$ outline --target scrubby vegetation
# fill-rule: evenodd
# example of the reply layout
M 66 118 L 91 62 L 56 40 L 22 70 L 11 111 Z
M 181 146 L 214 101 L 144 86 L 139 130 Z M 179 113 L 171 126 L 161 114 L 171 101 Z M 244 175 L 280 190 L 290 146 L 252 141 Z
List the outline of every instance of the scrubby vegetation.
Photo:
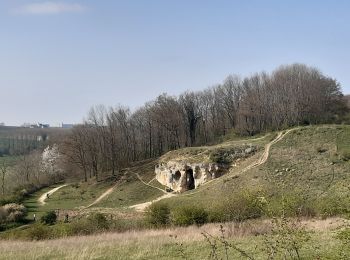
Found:
M 25 217 L 27 213 L 27 209 L 22 205 L 17 204 L 13 203 L 11 203 L 0 207 L 0 231 L 5 230 L 11 227 L 17 226 L 18 224 L 26 222 L 25 221 Z
M 50 225 L 51 225 L 55 224 L 57 220 L 57 216 L 55 212 L 53 211 L 49 211 L 47 212 L 41 217 L 40 221 L 45 224 Z

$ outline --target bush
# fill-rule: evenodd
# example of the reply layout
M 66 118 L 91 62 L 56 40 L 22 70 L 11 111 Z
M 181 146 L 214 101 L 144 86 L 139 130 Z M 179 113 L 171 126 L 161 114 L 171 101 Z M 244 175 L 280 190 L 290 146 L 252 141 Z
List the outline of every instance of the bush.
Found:
M 198 207 L 184 206 L 174 210 L 172 213 L 172 222 L 176 225 L 184 226 L 196 224 L 197 225 L 202 225 L 208 222 L 208 213 L 203 209 L 205 208 Z
M 350 151 L 345 151 L 341 153 L 341 159 L 344 161 L 349 161 L 350 159 Z
M 216 221 L 240 221 L 257 218 L 263 216 L 263 206 L 264 208 L 263 197 L 258 197 L 258 193 L 254 193 L 249 191 L 244 191 L 233 194 L 227 198 L 219 208 L 216 216 L 222 218 Z
M 52 225 L 56 223 L 57 219 L 57 215 L 56 215 L 55 211 L 50 211 L 46 213 L 41 217 L 41 222 L 48 225 Z
M 70 235 L 88 235 L 93 233 L 97 230 L 95 226 L 93 226 L 86 218 L 84 219 L 79 219 L 75 220 L 70 223 L 67 224 L 67 233 Z
M 156 227 L 164 226 L 170 223 L 170 210 L 167 204 L 157 203 L 156 204 L 152 204 L 148 209 L 146 213 L 146 218 L 147 222 Z
M 109 224 L 105 216 L 106 215 L 104 215 L 100 213 L 96 213 L 88 217 L 88 221 L 90 225 L 95 227 L 96 229 L 101 230 L 105 230 L 109 229 Z
M 348 213 L 348 203 L 345 198 L 335 195 L 329 195 L 318 199 L 318 203 L 316 203 L 318 212 L 320 216 L 324 218 L 338 215 L 346 213 Z
M 24 221 L 27 212 L 26 208 L 23 205 L 12 203 L 0 207 L 0 222 L 4 222 L 8 223 L 15 222 L 20 222 Z
M 6 213 L 5 209 L 2 207 L 0 207 L 0 224 L 5 222 L 7 214 Z
M 52 238 L 51 235 L 50 228 L 39 223 L 37 224 L 36 224 L 27 229 L 25 233 L 26 238 L 32 240 L 40 240 Z
M 270 216 L 276 216 L 295 217 L 299 216 L 314 217 L 316 213 L 313 201 L 304 196 L 302 193 L 296 192 L 289 192 L 291 193 L 286 193 L 281 197 L 274 198 L 269 205 L 269 211 Z
M 99 213 L 95 213 L 85 218 L 75 219 L 70 223 L 66 224 L 65 227 L 66 227 L 64 231 L 67 235 L 87 235 L 98 232 L 105 231 L 110 229 L 112 225 L 111 224 L 103 214 Z
M 14 194 L 13 195 L 2 197 L 0 199 L 0 206 L 3 206 L 7 204 L 16 203 L 20 203 L 22 201 L 23 197 L 21 195 L 17 194 L 18 195 Z

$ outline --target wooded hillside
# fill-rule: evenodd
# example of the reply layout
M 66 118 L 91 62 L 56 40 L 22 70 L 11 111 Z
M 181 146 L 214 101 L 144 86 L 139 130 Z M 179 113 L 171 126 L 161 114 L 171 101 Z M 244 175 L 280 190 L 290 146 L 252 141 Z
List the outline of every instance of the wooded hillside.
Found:
M 131 162 L 159 156 L 170 150 L 191 146 L 196 146 L 214 142 L 220 137 L 228 133 L 236 132 L 241 135 L 252 135 L 269 130 L 279 129 L 302 124 L 312 124 L 336 122 L 341 122 L 348 109 L 339 84 L 336 80 L 322 74 L 318 69 L 301 64 L 295 64 L 280 67 L 271 73 L 261 72 L 245 78 L 235 75 L 230 75 L 220 84 L 198 92 L 187 91 L 177 97 L 163 94 L 132 113 L 128 107 L 120 106 L 107 108 L 103 106 L 93 107 L 88 114 L 85 123 L 74 128 L 61 149 L 68 162 L 74 164 L 80 168 L 84 174 L 86 180 L 91 172 L 98 178 L 98 172 L 112 171 L 113 175 Z

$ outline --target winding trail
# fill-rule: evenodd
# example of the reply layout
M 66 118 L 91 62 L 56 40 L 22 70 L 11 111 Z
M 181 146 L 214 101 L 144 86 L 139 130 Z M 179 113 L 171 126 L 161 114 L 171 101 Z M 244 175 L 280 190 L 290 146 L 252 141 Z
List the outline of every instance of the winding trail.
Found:
M 119 182 L 118 180 L 115 184 L 115 185 L 108 189 L 102 194 L 93 202 L 92 203 L 85 207 L 83 208 L 85 209 L 89 208 L 93 206 L 99 202 L 113 192 L 113 191 L 117 186 L 119 183 Z
M 153 203 L 159 201 L 163 199 L 169 198 L 175 196 L 177 196 L 177 194 L 173 193 L 167 193 L 153 200 L 146 202 L 130 206 L 129 208 L 136 209 L 134 210 L 142 212 Z
M 149 183 L 147 183 L 144 181 L 142 179 L 139 175 L 138 173 L 134 172 L 133 172 L 137 177 L 143 184 L 152 188 L 157 189 L 166 194 L 168 194 L 167 192 L 160 188 L 152 185 Z
M 275 138 L 270 142 L 265 145 L 265 148 L 263 153 L 259 159 L 241 170 L 236 174 L 241 174 L 251 169 L 261 165 L 265 163 L 267 160 L 270 154 L 270 150 L 272 145 L 280 141 L 290 132 L 299 129 L 299 127 L 295 128 L 289 129 L 284 132 L 282 131 L 278 132 L 277 137 Z M 140 181 L 146 185 L 160 190 L 165 193 L 165 194 L 153 200 L 146 202 L 130 206 L 129 208 L 133 208 L 137 211 L 145 211 L 145 209 L 153 203 L 159 201 L 163 199 L 168 198 L 175 196 L 187 196 L 195 194 L 202 191 L 202 189 L 197 191 L 185 194 L 168 193 L 165 191 L 157 187 L 155 187 L 143 181 L 137 173 L 135 173 Z M 223 178 L 218 178 L 209 181 L 203 184 L 204 185 L 221 179 Z M 262 139 L 266 137 L 267 135 L 264 136 L 259 138 L 254 139 L 257 140 Z
M 128 208 L 130 208 L 134 209 L 137 211 L 143 212 L 149 206 L 153 203 L 159 201 L 163 199 L 172 197 L 177 195 L 174 193 L 169 193 L 164 190 L 160 188 L 149 184 L 142 180 L 138 173 L 134 172 L 134 173 L 137 177 L 143 184 L 152 188 L 157 189 L 164 193 L 163 195 L 153 200 L 146 202 L 138 204 L 133 205 Z
M 255 162 L 249 165 L 245 168 L 243 169 L 239 172 L 240 174 L 246 172 L 246 171 L 261 165 L 265 163 L 269 157 L 270 151 L 271 146 L 276 143 L 283 139 L 285 136 L 286 135 L 290 132 L 297 129 L 298 128 L 294 128 L 288 130 L 283 133 L 284 132 L 278 132 L 277 137 L 272 140 L 272 141 L 265 145 L 265 148 L 263 153 L 261 157 Z
M 44 205 L 46 204 L 45 200 L 51 195 L 58 190 L 68 185 L 69 184 L 65 184 L 63 185 L 62 185 L 53 189 L 52 189 L 45 193 L 40 196 L 38 200 L 39 204 Z

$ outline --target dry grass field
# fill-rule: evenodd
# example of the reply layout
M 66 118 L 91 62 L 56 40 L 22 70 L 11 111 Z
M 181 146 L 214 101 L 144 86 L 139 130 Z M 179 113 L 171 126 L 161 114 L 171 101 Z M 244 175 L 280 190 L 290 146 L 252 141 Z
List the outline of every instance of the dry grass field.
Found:
M 217 237 L 220 237 L 219 224 L 212 223 L 200 227 L 194 226 L 138 231 L 130 231 L 122 233 L 104 233 L 96 235 L 71 237 L 53 240 L 39 241 L 0 241 L 0 259 L 187 259 L 207 259 L 212 249 L 201 233 L 205 232 Z M 315 259 L 318 255 L 323 257 L 319 259 L 337 259 L 341 243 L 332 238 L 339 228 L 349 222 L 339 218 L 332 218 L 324 220 L 301 220 L 300 225 L 305 226 L 312 238 L 299 250 L 304 259 Z M 226 240 L 233 243 L 256 259 L 266 259 L 264 239 L 271 236 L 271 222 L 267 220 L 257 220 L 253 221 L 247 221 L 241 224 L 224 223 Z M 230 259 L 245 259 L 236 250 L 230 249 L 229 254 Z M 224 256 L 223 248 L 218 246 L 217 255 Z

